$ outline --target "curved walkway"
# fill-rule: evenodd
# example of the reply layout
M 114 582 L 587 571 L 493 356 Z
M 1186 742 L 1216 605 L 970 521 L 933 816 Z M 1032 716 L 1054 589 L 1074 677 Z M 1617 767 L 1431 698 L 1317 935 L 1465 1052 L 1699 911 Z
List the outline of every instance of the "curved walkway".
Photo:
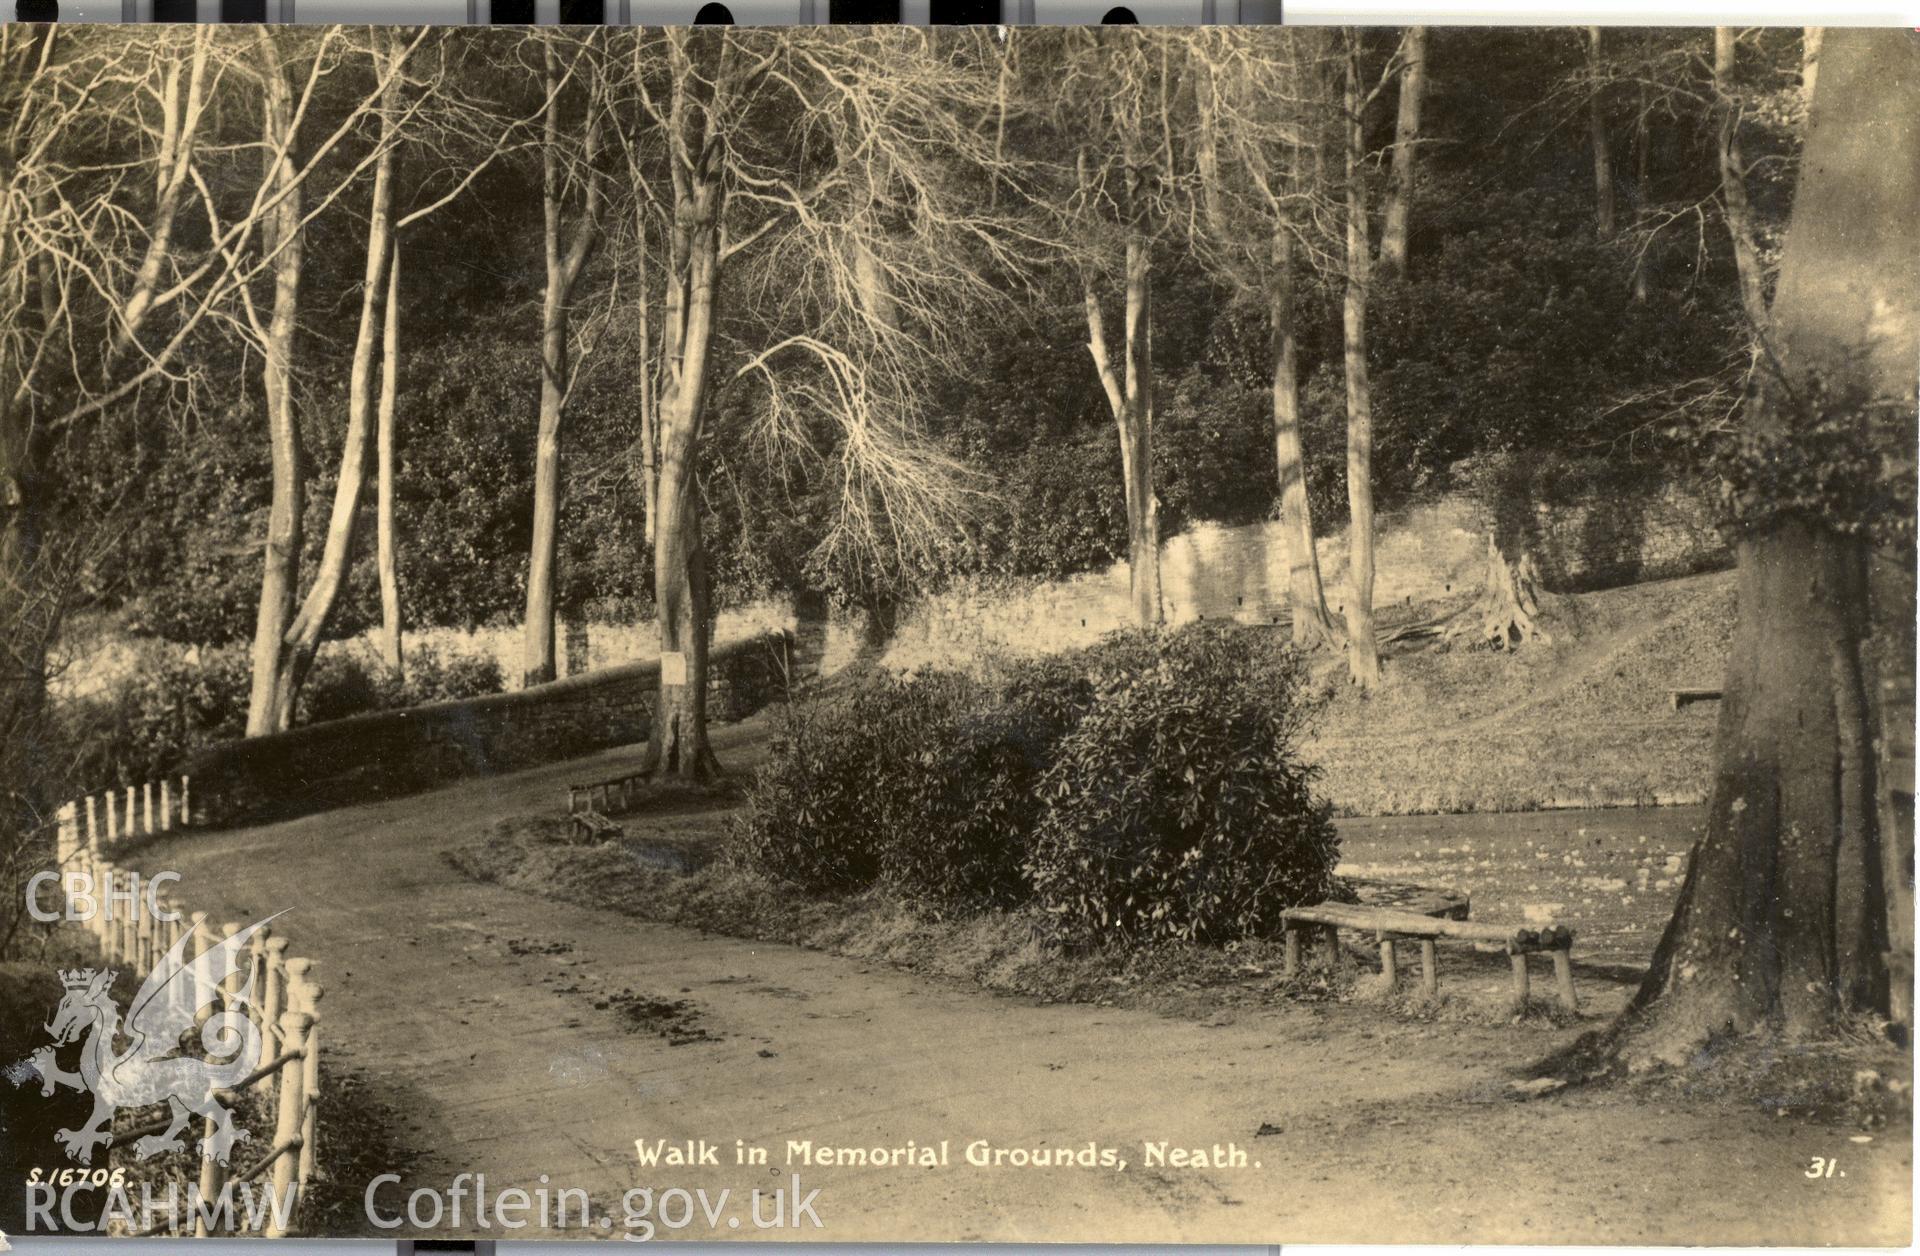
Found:
M 1506 1097 L 1510 1063 L 1563 1041 L 1568 1033 L 1408 1023 L 1361 1009 L 1298 1004 L 1205 1024 L 1089 1005 L 1038 1005 L 819 953 L 725 938 L 529 897 L 459 876 L 442 857 L 503 818 L 558 809 L 564 782 L 633 761 L 638 748 L 259 828 L 191 834 L 142 853 L 143 867 L 181 871 L 183 897 L 221 919 L 247 920 L 278 911 L 324 985 L 324 1039 L 409 1117 L 400 1137 L 423 1154 L 403 1188 L 379 1196 L 390 1213 L 413 1187 L 444 1189 L 457 1172 L 485 1173 L 488 1189 L 581 1187 L 618 1224 L 622 1194 L 637 1185 L 748 1189 L 789 1185 L 788 1141 L 856 1147 L 950 1144 L 948 1168 L 798 1168 L 824 1227 L 780 1234 L 829 1240 L 1336 1241 L 1872 1244 L 1905 1242 L 1910 1154 L 1891 1134 L 1870 1145 L 1730 1106 L 1652 1109 L 1643 1095 L 1593 1094 L 1520 1104 Z M 976 1139 L 1009 1149 L 1114 1146 L 1128 1168 L 968 1167 L 962 1149 Z M 640 1169 L 635 1139 L 705 1139 L 719 1148 L 719 1167 Z M 1247 1167 L 1148 1168 L 1142 1144 L 1162 1140 L 1182 1149 L 1237 1143 Z M 766 730 L 752 722 L 718 730 L 716 751 L 736 763 L 753 758 Z M 1801 1176 L 1810 1155 L 1842 1156 L 1850 1174 L 1811 1185 Z M 769 1166 L 733 1165 L 735 1139 L 770 1149 Z M 751 1227 L 711 1234 L 697 1217 L 686 1237 L 749 1237 Z

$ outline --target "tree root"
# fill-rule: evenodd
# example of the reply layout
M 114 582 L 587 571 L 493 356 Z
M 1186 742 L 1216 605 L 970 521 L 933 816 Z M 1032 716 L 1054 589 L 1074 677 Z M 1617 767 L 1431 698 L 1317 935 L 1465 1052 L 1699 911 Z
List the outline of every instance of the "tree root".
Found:
M 1540 590 L 1541 577 L 1533 554 L 1524 552 L 1517 561 L 1506 557 L 1493 534 L 1488 534 L 1485 584 L 1478 600 L 1455 616 L 1442 635 L 1449 640 L 1465 637 L 1501 650 L 1512 650 L 1530 642 L 1552 644 L 1552 636 L 1536 622 L 1541 613 Z

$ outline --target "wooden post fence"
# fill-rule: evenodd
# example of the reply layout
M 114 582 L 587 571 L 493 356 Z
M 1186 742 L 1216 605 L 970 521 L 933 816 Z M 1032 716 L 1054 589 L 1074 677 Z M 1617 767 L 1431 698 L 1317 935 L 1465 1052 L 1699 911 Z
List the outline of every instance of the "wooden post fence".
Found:
M 277 1238 L 297 1228 L 297 1208 L 316 1172 L 316 1136 L 321 1085 L 318 1024 L 324 986 L 312 979 L 313 961 L 290 955 L 290 940 L 264 925 L 254 933 L 242 963 L 218 984 L 215 1004 L 195 1009 L 198 1025 L 224 1010 L 242 1010 L 259 1031 L 263 1060 L 247 1078 L 217 1095 L 228 1106 L 256 1085 L 269 1098 L 275 1122 L 271 1149 L 247 1168 L 229 1167 L 203 1155 L 197 1180 L 202 1200 L 216 1200 L 224 1189 L 263 1178 L 273 1191 L 263 1236 Z M 191 779 L 185 775 L 115 787 L 66 802 L 57 810 L 55 846 L 59 867 L 91 884 L 96 910 L 81 923 L 108 964 L 123 966 L 142 976 L 151 973 L 177 945 L 203 988 L 210 976 L 204 955 L 218 941 L 235 937 L 243 927 L 234 921 L 214 925 L 205 911 L 188 911 L 176 895 L 155 893 L 148 902 L 139 871 L 111 857 L 121 841 L 193 826 Z M 108 1146 L 119 1147 L 167 1128 L 167 1115 L 115 1133 Z M 207 1236 L 209 1209 L 202 1208 L 191 1223 L 194 1236 Z M 201 1141 L 213 1138 L 216 1124 L 207 1119 L 200 1130 Z M 245 1208 L 224 1214 L 243 1223 Z

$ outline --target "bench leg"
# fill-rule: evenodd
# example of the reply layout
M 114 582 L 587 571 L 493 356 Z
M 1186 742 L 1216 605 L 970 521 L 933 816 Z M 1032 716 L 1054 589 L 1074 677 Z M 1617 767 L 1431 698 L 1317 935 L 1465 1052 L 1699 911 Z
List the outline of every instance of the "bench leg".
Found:
M 1421 970 L 1423 991 L 1429 999 L 1437 997 L 1437 972 L 1436 943 L 1431 939 L 1423 939 L 1420 944 L 1421 950 Z
M 1570 957 L 1570 950 L 1560 949 L 1552 952 L 1558 996 L 1562 1007 L 1571 1012 L 1578 1012 L 1578 1002 L 1572 979 Z
M 1513 979 L 1514 1002 L 1516 1009 L 1524 1010 L 1528 1003 L 1530 991 L 1530 980 L 1527 965 L 1527 958 L 1525 952 L 1515 952 L 1510 955 Z
M 1388 990 L 1394 989 L 1397 981 L 1397 951 L 1395 939 L 1389 937 L 1381 937 L 1379 943 L 1381 974 Z
M 1324 926 L 1320 931 L 1320 941 L 1318 950 L 1321 967 L 1329 973 L 1337 972 L 1339 961 L 1338 930 L 1333 926 Z
M 1300 964 L 1300 928 L 1288 924 L 1284 929 L 1284 951 L 1283 972 L 1286 977 L 1291 978 L 1297 975 Z

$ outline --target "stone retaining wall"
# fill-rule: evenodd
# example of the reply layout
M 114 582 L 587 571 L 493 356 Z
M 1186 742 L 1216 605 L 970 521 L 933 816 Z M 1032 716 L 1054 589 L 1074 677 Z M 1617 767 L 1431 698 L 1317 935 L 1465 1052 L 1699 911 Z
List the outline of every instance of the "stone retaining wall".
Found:
M 214 824 L 290 816 L 412 792 L 459 778 L 496 774 L 647 739 L 658 682 L 658 662 L 647 660 L 507 693 L 367 714 L 226 744 L 197 755 L 183 770 L 194 779 L 197 812 Z M 781 690 L 791 638 L 773 633 L 715 649 L 710 663 L 709 717 L 719 722 L 743 718 L 770 702 Z

